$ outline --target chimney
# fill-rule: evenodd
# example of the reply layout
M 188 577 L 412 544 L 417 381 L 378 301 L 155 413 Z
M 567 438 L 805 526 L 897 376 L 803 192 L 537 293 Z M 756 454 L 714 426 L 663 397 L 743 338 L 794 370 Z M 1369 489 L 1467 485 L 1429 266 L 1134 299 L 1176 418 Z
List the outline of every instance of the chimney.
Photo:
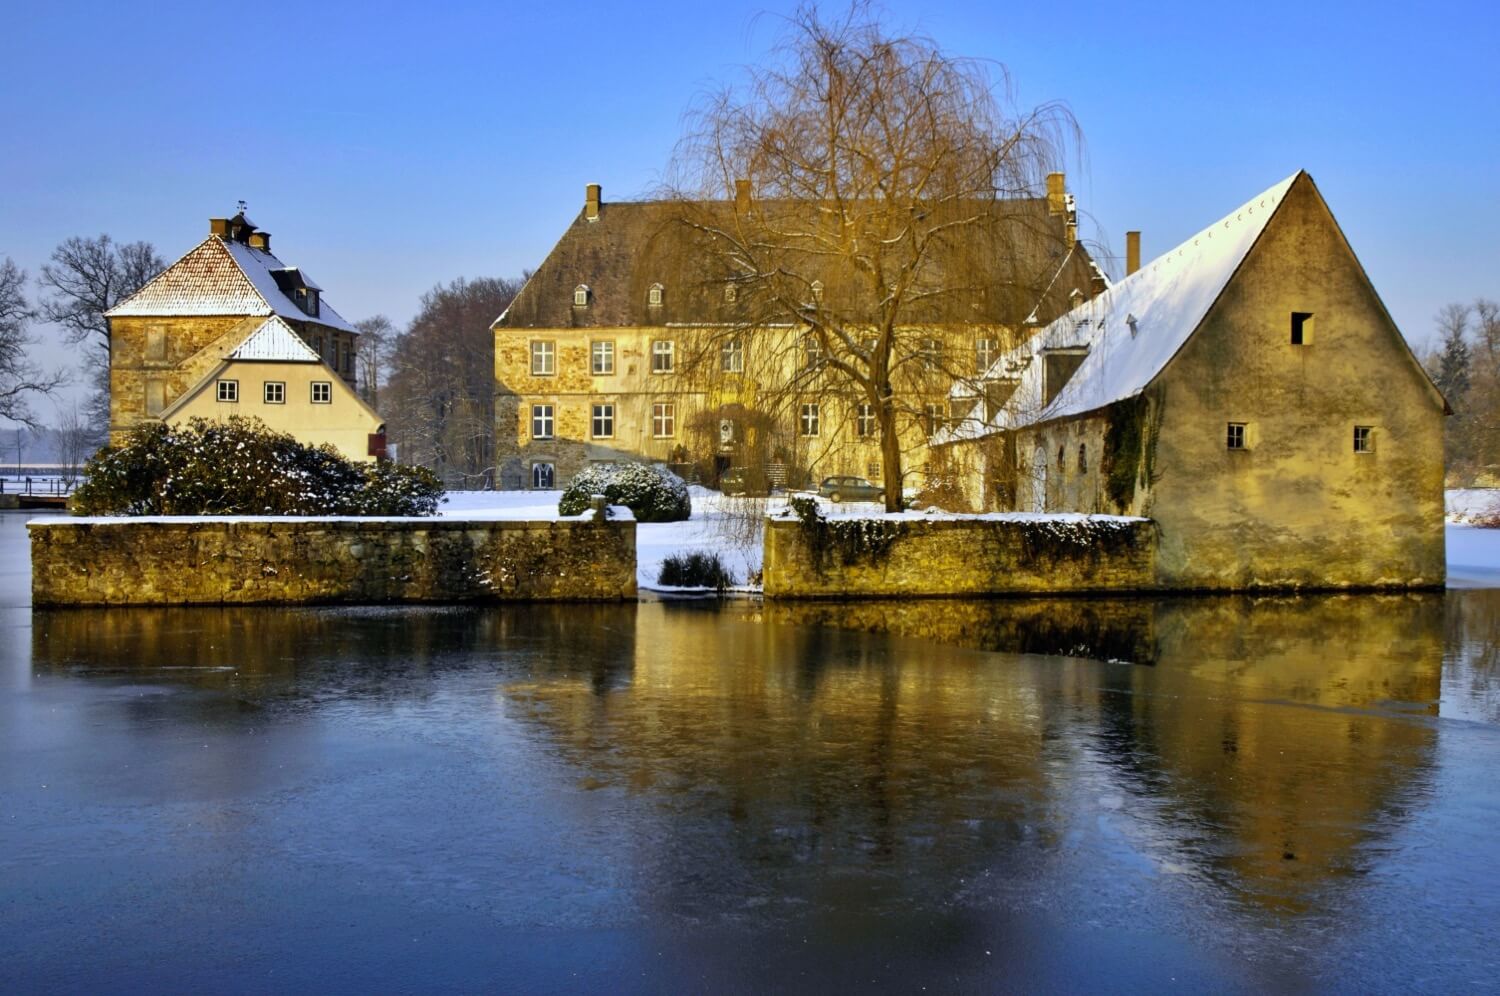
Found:
M 599 218 L 601 202 L 601 185 L 596 183 L 586 184 L 585 218 L 590 221 L 595 221 Z
M 1071 220 L 1066 223 L 1066 243 L 1067 247 L 1072 248 L 1077 242 L 1077 224 Z
M 1140 269 L 1140 231 L 1127 231 L 1126 236 L 1126 276 L 1133 274 Z
M 1065 174 L 1061 172 L 1052 172 L 1047 175 L 1047 197 L 1049 213 L 1055 215 L 1060 215 L 1065 213 L 1067 209 L 1065 193 Z
M 749 211 L 751 203 L 751 181 L 747 179 L 737 179 L 735 183 L 735 198 L 736 212 L 742 214 Z
M 210 234 L 216 236 L 227 237 L 229 229 L 229 220 L 226 218 L 210 218 Z
M 248 245 L 252 248 L 258 249 L 265 252 L 270 252 L 270 233 L 262 231 L 253 231 L 248 237 Z

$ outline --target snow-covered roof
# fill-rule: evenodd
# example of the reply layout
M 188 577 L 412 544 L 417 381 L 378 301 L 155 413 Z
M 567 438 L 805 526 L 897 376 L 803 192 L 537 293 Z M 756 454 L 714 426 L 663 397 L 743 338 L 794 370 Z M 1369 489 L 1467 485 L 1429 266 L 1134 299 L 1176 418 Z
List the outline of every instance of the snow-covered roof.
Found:
M 947 435 L 949 440 L 977 436 L 1009 427 L 1085 413 L 1141 393 L 1177 353 L 1206 316 L 1301 172 L 1281 181 L 1153 261 L 1051 323 L 1041 333 L 997 359 L 983 379 L 1019 381 L 1009 401 L 991 421 L 968 420 Z M 1087 357 L 1050 404 L 1043 406 L 1043 354 L 1050 351 L 1088 347 Z M 973 388 L 955 388 L 955 396 L 974 397 Z
M 281 290 L 272 271 L 291 269 L 271 253 L 222 236 L 211 235 L 106 314 L 110 317 L 201 315 L 275 315 L 300 321 L 310 321 L 358 335 L 358 331 L 322 299 L 317 316 L 309 316 Z M 298 271 L 307 286 L 316 287 L 303 272 Z
M 258 360 L 321 363 L 321 357 L 302 340 L 293 329 L 277 316 L 272 316 L 260 325 L 225 357 L 230 360 Z

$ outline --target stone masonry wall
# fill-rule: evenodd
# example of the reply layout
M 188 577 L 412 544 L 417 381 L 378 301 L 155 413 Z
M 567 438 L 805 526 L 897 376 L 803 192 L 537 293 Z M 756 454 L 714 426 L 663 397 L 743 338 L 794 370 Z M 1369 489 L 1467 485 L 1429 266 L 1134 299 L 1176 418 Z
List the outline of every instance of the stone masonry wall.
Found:
M 635 522 L 589 520 L 541 522 L 398 519 L 261 519 L 234 520 L 146 519 L 116 521 L 44 519 L 28 522 L 32 546 L 33 604 L 40 606 L 86 605 L 269 604 L 628 600 L 636 596 Z
M 1154 565 L 1156 542 L 1155 525 L 1148 520 L 1101 517 L 1087 520 L 1015 517 L 979 519 L 832 519 L 816 531 L 797 520 L 768 520 L 764 540 L 764 592 L 771 598 L 941 596 L 1147 590 L 1156 587 Z

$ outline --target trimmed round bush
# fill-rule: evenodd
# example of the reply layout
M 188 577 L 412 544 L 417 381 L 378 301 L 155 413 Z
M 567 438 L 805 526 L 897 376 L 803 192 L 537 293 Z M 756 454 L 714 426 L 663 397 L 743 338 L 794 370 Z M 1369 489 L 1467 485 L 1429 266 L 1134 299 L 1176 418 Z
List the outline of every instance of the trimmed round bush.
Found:
M 563 493 L 559 503 L 559 513 L 566 516 L 577 515 L 588 509 L 592 495 L 604 495 L 610 504 L 629 506 L 638 522 L 665 522 L 688 520 L 691 515 L 691 502 L 687 486 L 683 480 L 664 466 L 635 463 L 622 464 L 590 466 L 576 475 Z
M 197 418 L 182 427 L 155 422 L 136 428 L 122 445 L 105 447 L 87 462 L 84 482 L 76 491 L 71 504 L 77 513 L 92 515 L 289 515 L 418 516 L 434 514 L 444 492 L 439 480 L 426 468 L 401 466 L 385 461 L 354 464 L 331 447 L 313 447 L 268 428 L 257 419 L 232 416 L 223 422 Z

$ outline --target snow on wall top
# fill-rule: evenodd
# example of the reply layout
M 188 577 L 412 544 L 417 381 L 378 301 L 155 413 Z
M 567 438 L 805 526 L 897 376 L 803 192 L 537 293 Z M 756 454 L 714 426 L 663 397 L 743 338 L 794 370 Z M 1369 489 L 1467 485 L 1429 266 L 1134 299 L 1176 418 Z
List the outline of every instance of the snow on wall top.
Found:
M 988 422 L 974 418 L 946 435 L 949 442 L 1015 426 L 1084 413 L 1139 394 L 1162 370 L 1201 323 L 1301 172 L 1281 181 L 1090 300 L 1054 321 L 1036 337 L 998 358 L 983 379 L 987 381 L 1018 381 L 1009 402 Z M 1087 346 L 1087 356 L 1050 405 L 1042 406 L 1045 351 Z M 973 389 L 958 388 L 954 396 L 974 397 Z
M 358 335 L 358 331 L 324 301 L 320 301 L 318 316 L 309 316 L 281 291 L 271 271 L 289 269 L 275 255 L 213 234 L 143 286 L 139 291 L 106 313 L 110 317 L 205 315 L 275 315 L 301 321 L 310 321 Z
M 264 360 L 319 363 L 321 359 L 318 354 L 307 345 L 285 321 L 273 315 L 249 334 L 226 358 L 232 360 Z

